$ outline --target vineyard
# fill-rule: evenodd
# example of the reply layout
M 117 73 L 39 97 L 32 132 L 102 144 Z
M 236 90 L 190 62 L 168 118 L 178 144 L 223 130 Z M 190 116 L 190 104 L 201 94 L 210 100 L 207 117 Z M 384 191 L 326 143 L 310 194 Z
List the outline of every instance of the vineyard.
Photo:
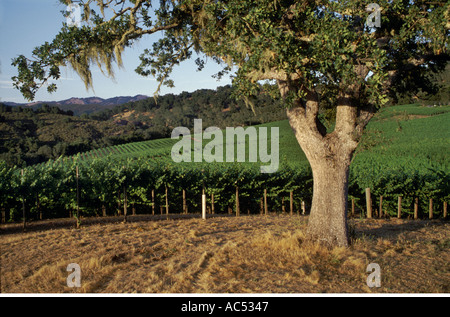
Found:
M 116 159 L 140 158 L 145 157 L 158 157 L 170 155 L 170 150 L 175 142 L 171 139 L 158 139 L 156 140 L 146 141 L 124 144 L 97 149 L 86 152 L 80 153 L 76 156 L 67 157 L 62 159 L 65 165 L 70 161 L 84 162 L 88 162 L 97 159 L 112 157 Z M 48 164 L 48 162 L 35 165 L 33 166 L 44 166 Z
M 171 149 L 177 140 L 165 139 L 133 143 L 104 148 L 24 168 L 9 168 L 0 161 L 0 207 L 2 211 L 2 222 L 12 222 L 67 217 L 79 215 L 83 217 L 136 214 L 149 214 L 196 213 L 201 210 L 201 196 L 204 191 L 207 197 L 208 213 L 222 213 L 305 212 L 312 198 L 312 176 L 310 167 L 295 138 L 287 120 L 263 125 L 267 127 L 280 127 L 280 167 L 276 173 L 260 174 L 260 163 L 174 163 L 170 155 Z M 387 108 L 380 112 L 369 125 L 352 164 L 350 173 L 349 204 L 359 212 L 355 215 L 365 216 L 366 201 L 365 194 L 366 188 L 370 188 L 374 199 L 373 208 L 378 208 L 378 197 L 383 196 L 383 216 L 397 216 L 398 197 L 402 197 L 402 216 L 409 217 L 413 216 L 416 199 L 421 218 L 428 217 L 429 201 L 433 200 L 434 217 L 443 217 L 444 203 L 450 201 L 450 179 L 448 150 L 450 146 L 450 107 L 423 107 L 416 105 L 407 105 Z

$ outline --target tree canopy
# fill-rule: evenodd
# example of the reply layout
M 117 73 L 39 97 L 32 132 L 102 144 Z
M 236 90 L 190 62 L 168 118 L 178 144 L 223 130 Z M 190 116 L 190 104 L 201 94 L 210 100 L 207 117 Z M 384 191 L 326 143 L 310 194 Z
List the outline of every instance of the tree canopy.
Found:
M 132 1 L 90 0 L 76 1 L 60 0 L 63 4 L 79 3 L 83 10 L 83 25 L 79 27 L 64 25 L 53 41 L 45 43 L 33 51 L 33 59 L 21 55 L 12 62 L 18 67 L 19 75 L 14 78 L 17 88 L 29 99 L 33 99 L 36 91 L 50 79 L 59 79 L 61 66 L 69 65 L 78 73 L 88 87 L 92 86 L 91 66 L 98 63 L 108 75 L 113 76 L 113 64 L 122 65 L 121 54 L 126 47 L 131 46 L 143 36 L 160 32 L 164 33 L 163 37 L 154 43 L 153 47 L 145 49 L 141 57 L 141 65 L 135 70 L 143 76 L 154 75 L 165 85 L 174 85 L 169 76 L 174 66 L 191 57 L 194 51 L 224 65 L 224 70 L 218 76 L 230 71 L 232 67 L 238 67 L 233 82 L 242 94 L 249 95 L 257 89 L 256 83 L 261 80 L 276 80 L 289 83 L 289 87 L 295 86 L 294 95 L 303 97 L 310 91 L 319 89 L 324 96 L 332 97 L 357 87 L 360 103 L 384 104 L 388 91 L 382 88 L 392 87 L 402 77 L 420 74 L 416 71 L 443 66 L 438 60 L 448 60 L 449 4 L 444 1 L 376 1 L 381 8 L 381 27 L 374 29 L 366 25 L 368 1 L 353 0 L 349 1 L 288 1 L 268 0 L 246 1 L 187 0 L 169 1 L 136 0 Z M 196 61 L 200 69 L 204 66 L 205 59 L 201 58 Z M 51 91 L 56 90 L 56 85 L 51 84 L 46 88 Z

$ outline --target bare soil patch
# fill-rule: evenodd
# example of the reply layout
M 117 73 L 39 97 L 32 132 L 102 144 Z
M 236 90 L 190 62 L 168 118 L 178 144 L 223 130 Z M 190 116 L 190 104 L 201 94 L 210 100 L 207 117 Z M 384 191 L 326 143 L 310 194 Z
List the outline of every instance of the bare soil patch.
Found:
M 269 216 L 213 217 L 205 221 L 194 217 L 155 221 L 151 216 L 130 217 L 128 223 L 121 223 L 119 218 L 84 220 L 82 228 L 74 229 L 74 220 L 63 219 L 29 224 L 28 232 L 21 233 L 18 225 L 2 225 L 0 233 L 1 289 L 4 293 L 236 293 L 448 293 L 450 289 L 450 225 L 448 221 L 432 220 L 351 220 L 352 247 L 330 249 L 304 240 L 307 216 L 273 215 Z M 69 274 L 66 270 L 69 263 L 78 263 L 81 269 L 81 288 L 67 288 L 66 280 Z M 381 270 L 381 288 L 369 288 L 366 283 L 368 275 L 366 268 L 371 263 L 379 263 Z

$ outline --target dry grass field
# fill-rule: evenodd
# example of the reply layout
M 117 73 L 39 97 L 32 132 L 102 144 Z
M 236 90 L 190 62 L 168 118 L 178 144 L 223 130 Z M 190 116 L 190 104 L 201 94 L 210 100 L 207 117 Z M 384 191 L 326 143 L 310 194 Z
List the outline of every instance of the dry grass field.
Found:
M 118 218 L 85 222 L 81 229 L 76 229 L 65 220 L 30 225 L 28 231 L 23 233 L 16 229 L 19 225 L 2 225 L 0 233 L 1 261 L 1 292 L 7 293 L 234 293 L 450 293 L 450 223 L 445 221 L 379 220 L 351 219 L 352 247 L 330 249 L 305 241 L 304 234 L 307 221 L 307 216 L 270 215 L 266 216 L 215 217 L 205 221 L 197 218 L 150 221 L 144 216 L 129 217 L 129 223 L 121 223 Z M 369 288 L 366 283 L 367 275 L 366 269 L 369 263 L 379 263 L 381 270 L 381 288 Z M 81 288 L 69 288 L 65 282 L 69 274 L 66 270 L 69 263 L 78 263 L 81 269 Z

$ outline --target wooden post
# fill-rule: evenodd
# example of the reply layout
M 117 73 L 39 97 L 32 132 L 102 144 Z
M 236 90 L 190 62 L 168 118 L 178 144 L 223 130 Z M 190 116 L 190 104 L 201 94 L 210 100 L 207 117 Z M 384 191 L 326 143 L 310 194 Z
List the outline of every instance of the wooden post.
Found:
M 214 214 L 215 214 L 215 206 L 214 195 L 212 192 L 211 197 L 211 213 Z
M 79 169 L 77 165 L 76 167 L 76 192 L 77 190 L 76 194 L 77 212 L 76 211 L 77 217 L 77 228 L 79 228 L 80 224 L 80 220 L 79 203 L 80 196 L 79 183 Z
M 352 198 L 351 203 L 351 214 L 353 218 L 355 215 L 355 200 L 356 199 Z
M 401 207 L 402 201 L 402 196 L 398 196 L 398 213 L 397 218 L 399 219 L 401 218 L 402 206 Z
M 186 192 L 184 188 L 182 191 L 182 197 L 183 203 L 182 210 L 185 215 L 187 213 L 186 206 Z
M 416 197 L 414 201 L 414 219 L 418 219 L 418 198 Z
M 168 218 L 169 214 L 169 208 L 168 193 L 168 188 L 166 185 L 165 190 L 165 194 L 166 198 L 165 196 L 166 206 L 166 215 Z
M 26 226 L 26 211 L 25 200 L 26 199 L 22 198 L 22 203 L 23 219 L 23 229 L 25 232 Z
M 429 219 L 433 219 L 433 199 L 429 199 Z
M 239 197 L 239 189 L 240 188 L 236 187 L 236 215 L 237 217 L 240 216 L 240 212 Z
M 153 188 L 152 190 L 152 194 L 151 192 L 152 200 L 152 215 L 155 215 L 155 192 Z
M 124 221 L 126 224 L 127 220 L 127 194 L 126 187 L 124 184 Z
M 448 202 L 444 201 L 443 206 L 443 218 L 446 219 L 447 217 L 447 203 Z
M 118 212 L 117 210 L 118 216 L 120 216 L 122 212 L 121 211 L 121 192 L 119 188 L 118 193 Z
M 367 218 L 370 219 L 372 218 L 372 206 L 371 199 L 370 188 L 366 188 L 366 204 L 367 214 Z
M 292 217 L 293 213 L 293 208 L 294 210 L 293 203 L 293 191 L 290 191 L 290 214 Z
M 379 218 L 382 218 L 383 214 L 382 206 L 383 202 L 383 196 L 380 196 L 379 205 Z
M 37 192 L 36 197 L 36 207 L 39 213 L 39 220 L 43 220 L 43 213 L 41 207 L 40 209 L 40 204 L 39 195 Z
M 268 215 L 268 211 L 267 196 L 267 189 L 264 189 L 264 209 L 265 215 Z
M 26 226 L 26 214 L 25 199 L 23 195 L 22 198 L 22 204 L 23 220 L 23 229 L 25 232 Z M 21 169 L 21 184 L 23 184 L 23 177 L 24 173 L 23 169 Z
M 204 191 L 203 189 L 202 196 L 202 219 L 206 220 L 206 196 Z

